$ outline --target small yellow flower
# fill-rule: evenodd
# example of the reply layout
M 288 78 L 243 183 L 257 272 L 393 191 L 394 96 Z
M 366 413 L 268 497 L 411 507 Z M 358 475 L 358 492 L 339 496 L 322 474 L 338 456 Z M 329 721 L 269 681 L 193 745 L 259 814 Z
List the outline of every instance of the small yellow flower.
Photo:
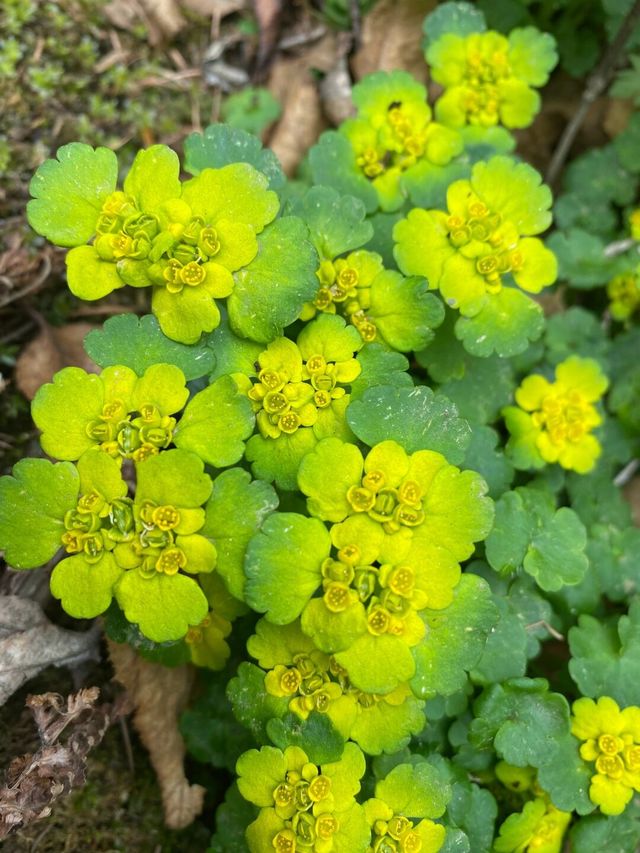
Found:
M 640 240 L 640 208 L 639 208 L 631 212 L 629 219 L 629 223 L 631 236 L 634 240 Z
M 572 356 L 556 367 L 555 381 L 551 382 L 539 374 L 528 376 L 516 391 L 515 398 L 519 408 L 509 407 L 504 410 L 505 420 L 511 436 L 508 446 L 518 467 L 540 467 L 545 463 L 558 462 L 563 468 L 585 474 L 593 468 L 601 452 L 600 444 L 591 431 L 603 421 L 594 404 L 608 388 L 608 381 L 595 360 Z
M 588 698 L 582 698 L 573 703 L 572 733 L 583 742 L 580 748 L 581 757 L 594 765 L 589 794 L 592 801 L 599 806 L 602 813 L 609 815 L 620 815 L 633 795 L 633 790 L 640 791 L 640 708 L 633 706 L 621 710 L 613 699 L 605 696 L 595 702 Z

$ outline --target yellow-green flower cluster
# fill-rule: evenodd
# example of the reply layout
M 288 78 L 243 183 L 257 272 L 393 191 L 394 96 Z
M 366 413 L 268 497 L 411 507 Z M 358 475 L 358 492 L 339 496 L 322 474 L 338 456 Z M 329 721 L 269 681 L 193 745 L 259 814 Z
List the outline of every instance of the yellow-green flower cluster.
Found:
M 622 322 L 628 321 L 636 312 L 640 306 L 640 283 L 637 270 L 625 272 L 617 275 L 607 283 L 607 294 L 609 298 L 609 310 L 613 319 Z
M 607 389 L 608 381 L 595 360 L 572 356 L 556 367 L 555 381 L 551 382 L 539 374 L 528 376 L 516 391 L 515 396 L 518 407 L 507 407 L 504 411 L 505 421 L 511 437 L 507 446 L 519 468 L 540 467 L 547 463 L 558 463 L 564 468 L 585 474 L 593 468 L 601 452 L 601 444 L 592 433 L 593 429 L 602 423 L 602 418 L 595 404 Z
M 571 820 L 571 813 L 559 810 L 545 797 L 538 797 L 525 803 L 521 812 L 511 814 L 501 826 L 498 838 L 494 841 L 493 853 L 561 853 L 565 832 Z
M 580 748 L 580 756 L 594 767 L 588 796 L 606 815 L 620 815 L 631 799 L 634 791 L 640 791 L 640 708 L 633 706 L 621 709 L 612 698 L 604 696 L 595 701 L 588 698 L 581 698 L 573 704 L 572 733 L 583 742 Z
M 520 128 L 528 126 L 539 109 L 540 99 L 534 88 L 544 85 L 557 60 L 554 38 L 531 27 L 513 30 L 508 37 L 494 31 L 476 32 L 465 35 L 447 33 L 432 43 L 426 53 L 433 79 L 446 90 L 436 103 L 436 113 L 438 120 L 451 127 L 461 127 L 467 124 L 489 127 L 501 124 L 508 128 Z

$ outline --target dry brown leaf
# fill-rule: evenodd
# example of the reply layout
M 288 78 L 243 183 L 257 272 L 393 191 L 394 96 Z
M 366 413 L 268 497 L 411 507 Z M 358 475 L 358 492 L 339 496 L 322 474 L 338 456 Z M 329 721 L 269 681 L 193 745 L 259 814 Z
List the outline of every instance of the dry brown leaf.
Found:
M 50 623 L 37 603 L 28 599 L 11 595 L 2 595 L 0 599 L 0 707 L 12 693 L 47 666 L 74 666 L 83 661 L 99 659 L 98 642 L 101 632 L 98 626 L 84 632 L 68 631 Z
M 197 14 L 204 16 L 211 16 L 214 14 L 220 19 L 222 19 L 230 14 L 241 11 L 246 8 L 248 4 L 248 0 L 180 0 L 180 5 L 185 8 Z
M 282 164 L 286 174 L 292 175 L 309 147 L 313 145 L 320 133 L 327 126 L 322 114 L 320 94 L 311 69 L 328 72 L 335 66 L 338 53 L 336 34 L 328 33 L 301 56 L 294 58 L 280 56 L 274 62 L 271 68 L 268 86 L 271 92 L 282 105 L 283 112 L 269 139 L 268 143 Z
M 259 39 L 255 73 L 258 79 L 262 77 L 270 61 L 277 42 L 280 30 L 283 7 L 283 0 L 254 0 L 254 11 L 259 27 Z
M 186 706 L 194 678 L 194 667 L 186 666 L 171 668 L 149 662 L 138 656 L 130 646 L 118 644 L 108 640 L 109 653 L 115 672 L 115 678 L 124 685 L 134 708 L 134 724 L 148 752 L 160 785 L 166 826 L 176 829 L 187 827 L 202 810 L 205 789 L 199 785 L 190 785 L 184 774 L 185 745 L 178 727 L 179 716 Z
M 180 10 L 178 0 L 113 0 L 104 7 L 104 13 L 112 24 L 122 29 L 131 30 L 140 20 L 144 23 L 147 29 L 150 44 L 154 45 L 172 37 L 186 25 L 186 20 Z
M 31 400 L 40 386 L 52 379 L 54 373 L 67 366 L 78 366 L 90 372 L 98 372 L 96 365 L 91 361 L 83 350 L 82 343 L 88 332 L 97 327 L 92 324 L 82 322 L 70 324 L 60 327 L 44 325 L 38 336 L 28 344 L 17 359 L 15 371 L 15 381 L 17 386 L 26 397 Z
M 623 99 L 609 98 L 603 124 L 603 129 L 611 140 L 616 137 L 626 128 L 630 118 L 634 111 L 634 105 L 632 100 L 628 99 Z
M 81 690 L 65 700 L 60 695 L 51 693 L 28 697 L 26 704 L 33 712 L 43 746 L 38 752 L 17 757 L 11 763 L 5 774 L 4 784 L 0 788 L 0 839 L 4 839 L 15 830 L 48 816 L 55 801 L 75 788 L 84 784 L 86 776 L 86 757 L 90 750 L 99 744 L 110 725 L 127 712 L 127 699 L 123 695 L 112 705 L 95 706 L 100 690 L 96 687 Z M 64 744 L 55 742 L 67 726 L 73 726 L 73 731 Z
M 411 72 L 418 80 L 427 81 L 427 68 L 421 46 L 422 24 L 425 16 L 436 6 L 436 0 L 380 0 L 363 19 L 360 46 L 352 61 L 352 67 L 355 75 L 358 79 L 367 74 L 378 70 L 391 71 L 397 69 L 403 69 Z

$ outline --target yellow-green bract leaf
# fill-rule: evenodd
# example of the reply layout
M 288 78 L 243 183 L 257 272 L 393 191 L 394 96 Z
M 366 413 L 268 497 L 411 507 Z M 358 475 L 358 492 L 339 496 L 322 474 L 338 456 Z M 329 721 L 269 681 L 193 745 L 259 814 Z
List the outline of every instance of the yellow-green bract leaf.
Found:
M 292 204 L 291 213 L 298 216 L 305 222 L 309 229 L 311 241 L 322 258 L 331 260 L 344 253 L 360 247 L 369 241 L 373 235 L 373 226 L 365 219 L 366 211 L 362 202 L 353 196 L 341 195 L 332 188 L 324 186 L 315 186 L 310 189 L 298 200 Z
M 496 515 L 494 527 L 486 542 L 486 551 L 488 562 L 496 571 L 508 573 L 517 570 L 521 565 L 533 577 L 541 588 L 547 591 L 555 591 L 566 585 L 576 584 L 581 581 L 588 567 L 588 559 L 584 553 L 587 541 L 585 528 L 574 511 L 566 507 L 555 510 L 554 500 L 537 490 L 519 487 L 516 491 L 505 493 L 496 504 Z
M 169 339 L 161 331 L 157 320 L 152 314 L 139 318 L 134 314 L 124 314 L 109 318 L 101 328 L 91 331 L 84 340 L 84 347 L 90 358 L 102 368 L 118 364 L 127 366 L 140 376 L 152 365 L 158 363 L 172 364 L 181 369 L 188 381 L 213 372 L 216 362 L 216 358 L 212 349 L 204 345 L 186 345 Z
M 405 278 L 395 270 L 384 270 L 373 280 L 370 292 L 370 307 L 367 312 L 374 322 L 381 336 L 392 349 L 404 352 L 423 349 L 434 337 L 434 329 L 441 324 L 444 318 L 444 307 L 442 302 L 434 293 L 429 293 L 426 279 L 418 277 Z
M 347 411 L 347 422 L 357 437 L 371 446 L 388 439 L 396 440 L 408 453 L 426 449 L 433 450 L 443 454 L 452 464 L 462 463 L 470 439 L 471 431 L 468 423 L 459 417 L 457 409 L 447 398 L 434 392 L 426 386 L 411 388 L 384 385 L 368 389 L 360 399 L 351 403 Z
M 415 667 L 410 648 L 402 638 L 386 634 L 376 636 L 366 633 L 353 642 L 347 650 L 335 654 L 336 661 L 347 670 L 351 683 L 359 689 L 367 693 L 380 694 L 390 693 L 400 684 L 409 680 L 414 675 Z
M 470 735 L 471 742 L 480 749 L 489 747 L 492 743 L 498 755 L 506 761 L 519 767 L 540 767 L 556 760 L 557 743 L 569 734 L 569 708 L 567 700 L 559 694 L 550 692 L 548 682 L 544 679 L 519 678 L 492 687 L 483 693 L 474 706 L 475 718 L 471 724 Z
M 116 155 L 107 148 L 94 149 L 82 143 L 70 143 L 57 150 L 57 159 L 48 159 L 38 169 L 28 186 L 34 199 L 27 204 L 28 221 L 34 229 L 57 245 L 68 247 L 83 245 L 93 236 L 103 203 L 116 187 L 118 168 Z
M 179 448 L 192 451 L 206 462 L 216 467 L 224 467 L 234 464 L 242 457 L 244 450 L 244 442 L 252 433 L 255 421 L 250 401 L 245 394 L 241 393 L 231 376 L 223 376 L 192 398 L 187 405 L 174 434 L 174 442 Z
M 189 508 L 199 507 L 206 502 L 211 493 L 212 487 L 211 479 L 204 471 L 204 465 L 201 459 L 194 454 L 180 449 L 165 451 L 149 458 L 137 468 L 136 502 L 150 501 L 158 506 L 167 505 Z
M 509 357 L 524 352 L 532 341 L 538 340 L 544 329 L 544 317 L 540 305 L 520 291 L 513 288 L 503 287 L 499 293 L 490 295 L 480 312 L 472 317 L 460 317 L 455 326 L 455 334 L 462 342 L 466 350 L 473 355 L 483 357 L 496 353 L 502 357 Z
M 218 475 L 214 481 L 212 494 L 205 508 L 206 516 L 202 534 L 209 537 L 214 541 L 218 554 L 216 570 L 223 577 L 230 592 L 238 599 L 243 600 L 245 577 L 242 566 L 248 541 L 258 530 L 264 520 L 278 506 L 278 498 L 272 486 L 259 480 L 252 480 L 249 473 L 239 468 L 233 468 Z
M 181 191 L 181 186 L 179 178 L 180 170 L 180 164 L 177 154 L 171 149 L 164 145 L 155 145 L 138 152 L 124 183 L 124 192 L 134 197 L 139 208 L 146 213 L 153 213 L 165 202 L 173 198 L 179 198 Z
M 76 554 L 63 560 L 55 566 L 50 583 L 52 594 L 61 601 L 63 609 L 70 615 L 76 618 L 94 618 L 107 610 L 112 600 L 114 586 L 123 573 L 111 553 L 105 552 L 97 563 L 88 563 L 83 554 Z
M 250 264 L 235 274 L 236 285 L 227 303 L 231 328 L 240 336 L 263 343 L 268 343 L 283 333 L 283 328 L 293 322 L 299 315 L 305 302 L 311 301 L 317 292 L 318 282 L 315 274 L 318 264 L 317 254 L 309 241 L 307 228 L 298 217 L 284 217 L 273 223 L 258 238 L 258 254 Z
M 437 694 L 450 695 L 463 688 L 466 682 L 466 672 L 474 667 L 482 655 L 488 633 L 498 620 L 498 611 L 492 600 L 490 588 L 482 578 L 472 574 L 463 574 L 453 593 L 454 601 L 444 610 L 424 610 L 421 614 L 427 626 L 426 638 L 413 650 L 416 666 L 416 673 L 411 683 L 414 693 L 421 698 L 428 698 Z
M 260 140 L 246 131 L 221 124 L 214 124 L 206 127 L 202 133 L 193 133 L 185 140 L 185 168 L 191 175 L 198 175 L 204 168 L 217 168 L 239 162 L 248 163 L 267 176 L 271 190 L 278 190 L 285 184 L 285 178 L 280 164 L 272 150 L 262 148 Z
M 135 569 L 124 573 L 114 591 L 118 603 L 123 610 L 128 621 L 137 624 L 142 634 L 157 643 L 177 640 L 185 636 L 190 625 L 199 625 L 208 613 L 207 599 L 195 580 L 182 574 L 169 575 L 157 573 L 149 579 L 144 577 Z
M 0 478 L 0 550 L 4 550 L 5 559 L 10 566 L 17 569 L 37 567 L 47 562 L 61 546 L 61 537 L 65 531 L 63 520 L 66 512 L 75 507 L 79 491 L 79 476 L 74 466 L 67 462 L 54 464 L 44 459 L 23 459 L 14 466 L 13 475 Z
M 594 698 L 605 695 L 614 698 L 621 706 L 640 705 L 640 599 L 636 598 L 632 603 L 628 613 L 615 620 L 602 621 L 585 614 L 579 617 L 578 626 L 569 630 L 569 642 L 572 658 L 569 663 L 569 672 L 583 695 Z
M 444 781 L 440 772 L 425 760 L 415 764 L 399 764 L 382 780 L 376 784 L 375 797 L 382 800 L 396 813 L 415 818 L 439 818 L 444 814 L 446 806 L 451 796 L 451 786 Z
M 324 525 L 318 520 L 291 513 L 278 513 L 267 518 L 260 532 L 250 541 L 245 558 L 245 571 L 247 578 L 245 589 L 245 601 L 258 612 L 266 613 L 269 620 L 278 624 L 287 624 L 299 616 L 306 603 L 321 584 L 321 563 L 330 553 L 330 537 Z

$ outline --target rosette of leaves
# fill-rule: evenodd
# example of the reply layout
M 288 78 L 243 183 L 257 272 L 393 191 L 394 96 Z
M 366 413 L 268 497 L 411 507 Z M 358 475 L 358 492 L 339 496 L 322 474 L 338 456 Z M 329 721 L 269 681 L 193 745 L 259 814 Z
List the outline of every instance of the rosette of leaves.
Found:
M 474 540 L 483 538 L 491 527 L 492 511 L 480 476 L 451 467 L 440 454 L 422 450 L 409 456 L 396 442 L 388 441 L 375 446 L 364 461 L 357 446 L 326 438 L 302 462 L 299 475 L 300 488 L 307 496 L 311 518 L 291 513 L 272 515 L 249 545 L 245 562 L 245 600 L 274 624 L 286 625 L 301 617 L 301 627 L 321 651 L 333 655 L 358 690 L 387 694 L 416 674 L 415 655 L 426 633 L 426 614 L 451 607 L 460 575 L 459 561 L 471 555 Z M 337 522 L 327 531 L 322 521 Z
M 338 315 L 322 314 L 302 328 L 295 343 L 288 338 L 278 337 L 265 348 L 235 337 L 227 328 L 218 335 L 219 370 L 226 374 L 215 382 L 234 380 L 240 392 L 250 404 L 255 414 L 256 432 L 246 443 L 246 459 L 251 462 L 254 476 L 288 490 L 295 490 L 297 473 L 301 460 L 325 437 L 338 436 L 349 441 L 352 435 L 345 418 L 351 384 L 360 376 L 361 366 L 356 356 L 364 344 L 356 329 Z
M 440 191 L 452 177 L 448 165 L 463 151 L 463 140 L 458 132 L 432 121 L 432 111 L 426 101 L 426 89 L 406 71 L 374 72 L 366 76 L 353 88 L 352 95 L 357 112 L 356 117 L 343 122 L 337 131 L 326 131 L 310 152 L 309 157 L 314 183 L 335 187 L 340 193 L 348 193 L 361 199 L 369 213 L 379 209 L 391 211 L 400 208 L 414 186 L 420 186 L 423 193 L 428 188 Z
M 426 58 L 432 78 L 444 88 L 444 93 L 436 100 L 435 111 L 437 119 L 447 126 L 458 128 L 468 124 L 489 127 L 501 124 L 508 128 L 523 128 L 530 124 L 540 108 L 540 98 L 535 89 L 544 85 L 558 60 L 554 37 L 531 27 L 513 29 L 507 37 L 495 31 L 487 31 L 483 13 L 469 3 L 444 3 L 424 20 L 424 28 L 427 38 Z
M 248 663 L 242 665 L 235 680 L 230 683 L 229 694 L 239 719 L 243 719 L 243 707 L 250 707 L 254 716 L 261 716 L 259 708 L 264 707 L 266 713 L 280 720 L 292 713 L 299 731 L 309 730 L 320 714 L 328 721 L 343 741 L 352 740 L 366 753 L 376 755 L 382 752 L 394 752 L 407 745 L 412 734 L 417 734 L 424 726 L 424 702 L 415 698 L 406 682 L 384 695 L 358 690 L 350 681 L 347 673 L 330 655 L 318 649 L 313 640 L 301 630 L 299 620 L 281 627 L 261 618 L 247 644 L 248 651 L 258 661 L 258 666 Z M 272 724 L 267 722 L 267 732 L 272 731 Z
M 384 778 L 377 781 L 375 788 L 375 796 L 364 803 L 364 810 L 371 829 L 371 849 L 384 849 L 419 850 L 423 853 L 438 853 L 445 841 L 446 829 L 442 824 L 435 823 L 432 819 L 441 817 L 451 796 L 451 787 L 443 782 L 439 772 L 421 756 L 416 756 L 414 763 L 398 763 Z
M 254 418 L 249 402 L 230 377 L 221 377 L 187 401 L 189 394 L 183 372 L 173 364 L 156 364 L 148 367 L 140 377 L 129 367 L 117 364 L 106 368 L 98 375 L 90 374 L 79 368 L 67 367 L 55 374 L 54 379 L 39 389 L 32 404 L 33 419 L 42 432 L 41 443 L 44 450 L 53 458 L 74 461 L 91 448 L 98 447 L 119 461 L 130 458 L 138 464 L 174 445 L 197 453 L 205 461 L 219 468 L 236 463 L 243 455 L 245 439 L 252 433 Z
M 307 321 L 319 312 L 340 314 L 356 327 L 365 343 L 377 341 L 385 347 L 403 352 L 421 349 L 431 341 L 434 329 L 443 321 L 444 313 L 442 304 L 433 294 L 429 294 L 426 281 L 419 277 L 406 278 L 395 270 L 384 269 L 382 258 L 376 253 L 357 249 L 369 241 L 374 233 L 371 223 L 365 220 L 365 209 L 363 203 L 351 196 L 342 196 L 329 187 L 313 187 L 292 206 L 292 212 L 306 223 L 320 260 L 317 276 L 320 285 L 314 299 L 304 307 L 300 318 Z
M 263 328 L 245 329 L 242 315 L 252 311 L 255 300 L 265 299 L 265 293 L 256 294 L 255 289 L 277 290 L 279 303 L 269 313 L 269 319 L 281 328 L 296 317 L 305 298 L 311 295 L 311 279 L 314 254 L 299 221 L 283 219 L 259 236 L 280 210 L 277 194 L 267 188 L 269 180 L 248 163 L 237 162 L 217 168 L 205 168 L 195 177 L 181 184 L 179 159 L 173 150 L 159 144 L 138 153 L 121 190 L 117 189 L 118 164 L 114 152 L 73 142 L 58 150 L 58 159 L 48 160 L 38 169 L 29 187 L 34 198 L 27 207 L 31 227 L 54 243 L 71 249 L 66 258 L 69 288 L 78 298 L 96 300 L 127 284 L 136 287 L 152 287 L 152 309 L 164 333 L 171 339 L 192 344 L 221 322 L 216 300 L 229 297 L 229 313 L 241 331 L 265 340 Z M 288 272 L 281 282 L 273 266 L 285 240 L 288 244 Z
M 525 293 L 537 293 L 555 281 L 557 273 L 556 257 L 534 235 L 543 232 L 551 223 L 551 192 L 533 168 L 505 157 L 496 157 L 474 166 L 469 180 L 454 181 L 447 190 L 447 211 L 415 209 L 394 227 L 395 255 L 400 268 L 406 275 L 425 275 L 431 288 L 437 288 L 449 306 L 458 310 L 461 315 L 455 326 L 455 333 L 470 354 L 483 357 L 495 352 L 501 356 L 511 356 L 523 352 L 531 341 L 541 336 L 544 326 L 543 309 Z
M 369 828 L 363 808 L 355 800 L 365 768 L 364 756 L 356 744 L 348 743 L 339 761 L 317 764 L 311 761 L 305 751 L 294 745 L 283 750 L 268 746 L 242 753 L 236 766 L 239 791 L 244 798 L 259 808 L 258 817 L 246 828 L 246 838 L 249 849 L 258 853 L 266 853 L 271 850 L 295 850 L 304 845 L 313 853 L 322 853 L 326 850 L 364 850 L 369 838 Z
M 0 479 L 0 534 L 8 562 L 18 570 L 42 566 L 62 548 L 68 555 L 54 566 L 50 588 L 68 613 L 77 618 L 92 618 L 106 611 L 114 597 L 129 622 L 136 623 L 144 636 L 158 643 L 184 638 L 190 626 L 198 626 L 208 614 L 208 601 L 194 576 L 213 571 L 217 557 L 215 545 L 201 531 L 206 517 L 202 506 L 211 495 L 211 479 L 203 470 L 203 463 L 196 455 L 175 449 L 150 458 L 138 468 L 135 498 L 131 499 L 118 462 L 101 450 L 91 449 L 84 453 L 75 467 L 67 461 L 55 464 L 39 459 L 25 459 L 14 468 L 14 475 Z

